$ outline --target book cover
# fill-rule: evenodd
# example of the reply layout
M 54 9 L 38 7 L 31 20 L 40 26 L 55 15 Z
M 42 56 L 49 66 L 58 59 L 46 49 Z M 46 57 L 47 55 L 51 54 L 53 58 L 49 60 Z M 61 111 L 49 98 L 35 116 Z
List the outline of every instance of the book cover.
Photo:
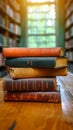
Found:
M 4 79 L 3 90 L 6 91 L 14 91 L 16 92 L 21 91 L 30 92 L 34 91 L 32 92 L 43 91 L 57 91 L 57 88 L 56 77 L 52 77 L 51 79 L 51 77 L 47 78 L 35 78 L 21 79 L 17 79 L 13 80 L 13 79 L 9 77 L 5 77 Z
M 64 56 L 64 49 L 60 47 L 52 48 L 25 48 L 14 47 L 10 48 L 3 48 L 3 53 L 4 57 L 32 57 L 33 56 L 34 57 L 41 56 L 39 57 L 44 56 L 51 56 L 49 57 L 57 56 L 55 57 L 60 56 Z
M 60 103 L 61 101 L 60 92 L 26 92 L 28 93 L 24 92 L 19 92 L 21 93 L 15 92 L 5 92 L 4 95 L 4 101 L 20 101 L 33 102 L 45 102 L 50 103 L 48 102 L 53 103 Z
M 15 79 L 20 78 L 29 78 L 42 77 L 55 76 L 66 76 L 68 71 L 67 67 L 59 68 L 14 68 L 8 67 L 7 70 L 8 68 L 8 72 L 11 77 Z
M 28 68 L 32 67 L 33 68 L 55 68 L 67 66 L 68 58 L 64 57 L 20 57 L 16 58 L 6 58 L 5 61 L 5 65 L 10 67 L 21 68 L 25 67 Z

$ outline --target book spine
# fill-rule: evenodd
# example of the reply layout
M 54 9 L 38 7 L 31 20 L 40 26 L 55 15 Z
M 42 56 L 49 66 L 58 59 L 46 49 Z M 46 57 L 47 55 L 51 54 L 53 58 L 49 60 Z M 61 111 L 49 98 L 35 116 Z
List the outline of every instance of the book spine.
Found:
M 11 77 L 15 79 L 20 78 L 33 78 L 34 76 L 34 78 L 38 77 L 42 77 L 55 76 L 63 76 L 67 75 L 67 67 L 63 67 L 65 68 L 52 69 L 46 68 L 43 69 L 39 68 L 41 69 L 35 68 L 8 68 L 9 73 Z
M 61 92 L 36 92 L 22 93 L 10 93 L 8 92 L 4 94 L 4 101 L 21 101 L 34 102 L 46 102 L 49 103 L 47 102 L 53 103 L 57 103 L 61 102 L 60 93 Z
M 5 78 L 7 79 L 4 81 L 4 88 L 3 86 L 4 91 L 17 91 L 15 92 L 22 91 L 29 92 L 34 91 L 32 92 L 43 91 L 53 91 L 51 90 L 56 91 L 57 89 L 56 82 L 56 78 L 42 78 L 34 79 L 36 78 L 32 79 L 22 79 L 12 80 L 14 79 L 10 80 L 9 78 Z
M 4 64 L 3 63 L 3 59 L 2 52 L 0 52 L 0 65 Z
M 36 67 L 41 68 L 54 68 L 56 65 L 56 57 L 42 57 L 44 58 L 40 57 L 35 57 L 37 58 L 33 57 L 30 58 L 30 57 L 25 58 L 27 57 L 23 58 L 25 57 L 21 58 L 23 57 L 19 58 L 6 58 L 5 63 L 7 66 L 12 67 L 20 67 L 18 68 L 27 67 L 25 68 L 30 67 L 38 68 Z
M 22 56 L 26 57 L 30 56 L 29 57 L 35 56 L 33 57 L 42 56 L 53 56 L 51 57 L 55 56 L 53 57 L 58 56 L 64 56 L 64 49 L 62 48 L 3 48 L 3 53 L 4 57 L 24 57 Z

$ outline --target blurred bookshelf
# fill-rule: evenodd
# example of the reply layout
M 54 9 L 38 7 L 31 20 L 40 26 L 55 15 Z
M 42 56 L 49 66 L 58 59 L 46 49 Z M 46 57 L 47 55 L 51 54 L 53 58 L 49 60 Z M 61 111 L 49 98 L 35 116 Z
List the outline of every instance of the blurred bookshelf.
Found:
M 65 40 L 66 44 L 65 42 L 66 52 L 66 56 L 67 56 L 69 60 L 68 59 L 69 68 L 69 72 L 70 70 L 73 74 L 73 0 L 68 0 L 67 2 L 66 0 L 65 11 Z
M 14 1 L 12 0 L 0 0 L 0 42 L 3 46 L 12 47 L 16 46 L 14 47 L 18 46 L 18 39 L 20 39 L 21 34 L 20 19 L 20 6 L 19 1 L 15 0 Z
M 4 63 L 4 60 L 2 52 L 3 48 L 2 44 L 0 42 L 0 78 L 8 74 L 7 73 Z
M 0 67 L 3 66 L 4 66 L 3 60 L 2 49 L 4 47 L 0 46 Z

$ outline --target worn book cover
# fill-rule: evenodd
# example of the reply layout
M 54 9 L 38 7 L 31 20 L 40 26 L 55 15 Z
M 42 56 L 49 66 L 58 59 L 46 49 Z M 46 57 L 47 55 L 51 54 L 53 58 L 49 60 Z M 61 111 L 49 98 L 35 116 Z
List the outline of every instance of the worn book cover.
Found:
M 64 49 L 60 47 L 50 48 L 24 48 L 20 47 L 22 48 L 17 47 L 13 47 L 11 48 L 3 48 L 3 53 L 4 57 L 30 57 L 34 56 L 32 57 L 43 56 L 52 56 L 50 57 L 57 56 L 55 57 L 60 56 L 64 56 Z
M 60 92 L 59 91 L 57 92 L 5 92 L 4 95 L 4 101 L 20 101 L 33 102 L 45 102 L 50 103 L 48 102 L 53 103 L 60 103 L 61 101 Z
M 56 77 L 41 78 L 30 78 L 26 79 L 28 78 L 24 79 L 15 79 L 15 80 L 9 77 L 5 77 L 4 79 L 3 90 L 6 91 L 13 91 L 17 92 L 20 91 L 30 92 L 34 91 L 32 92 L 43 91 L 57 91 L 57 88 Z
M 21 68 L 25 67 L 28 68 L 32 67 L 33 68 L 57 68 L 67 66 L 68 58 L 64 57 L 20 57 L 16 58 L 6 58 L 5 61 L 5 65 L 9 66 L 10 67 L 14 67 L 19 68 L 17 67 Z
M 10 76 L 13 78 L 17 79 L 18 78 L 29 78 L 42 77 L 55 76 L 66 76 L 68 71 L 67 68 L 68 67 L 58 68 L 16 68 L 8 67 L 8 71 Z

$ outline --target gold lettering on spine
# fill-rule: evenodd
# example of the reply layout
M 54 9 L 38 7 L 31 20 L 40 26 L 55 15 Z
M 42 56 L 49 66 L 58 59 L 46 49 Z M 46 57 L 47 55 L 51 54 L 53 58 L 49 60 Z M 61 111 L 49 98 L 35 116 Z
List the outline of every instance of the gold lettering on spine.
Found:
M 30 61 L 30 66 L 32 66 L 32 61 Z
M 24 82 L 23 80 L 22 85 L 23 90 L 25 90 L 25 80 Z
M 47 80 L 45 88 L 48 89 L 49 83 L 48 85 L 48 81 Z
M 27 61 L 27 65 L 31 64 L 29 63 L 31 62 Z
M 17 82 L 15 82 L 16 90 L 18 90 L 17 86 Z
M 22 90 L 23 89 L 21 85 L 22 83 L 21 79 L 19 82 L 20 82 L 19 89 Z
M 53 79 L 53 85 L 54 83 L 53 87 L 54 85 L 54 90 L 57 90 L 57 86 L 55 85 L 57 85 L 56 78 Z
M 32 80 L 32 85 L 33 91 L 35 89 L 34 84 L 34 80 Z
M 45 80 L 41 80 L 41 86 L 40 86 L 42 90 L 43 92 L 44 90 L 44 85 L 43 87 L 44 81 Z
M 37 90 L 37 80 L 34 80 L 34 88 L 36 92 Z
M 26 82 L 27 92 L 29 90 L 28 81 L 29 83 L 28 79 Z

